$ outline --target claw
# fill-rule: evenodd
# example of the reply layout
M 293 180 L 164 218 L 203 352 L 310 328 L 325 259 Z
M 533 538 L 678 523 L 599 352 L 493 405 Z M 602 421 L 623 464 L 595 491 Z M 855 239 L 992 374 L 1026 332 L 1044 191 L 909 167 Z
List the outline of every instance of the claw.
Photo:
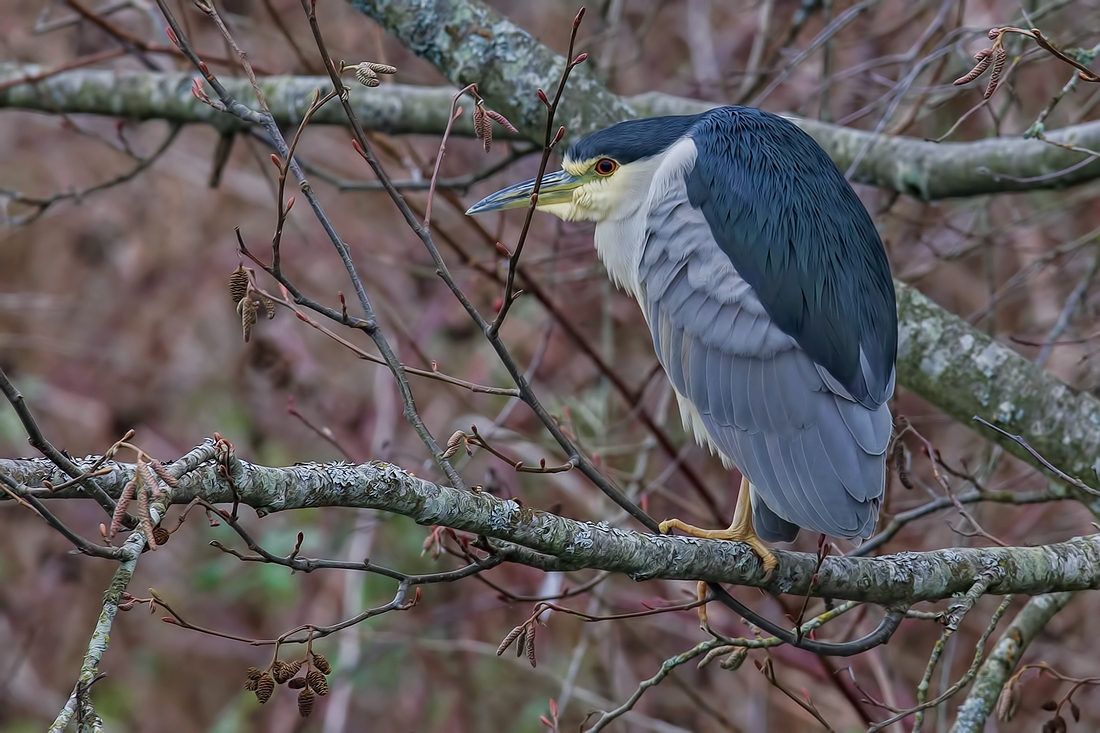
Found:
M 727 530 L 707 530 L 687 524 L 678 519 L 669 519 L 659 523 L 659 531 L 663 534 L 669 534 L 672 529 L 676 529 L 687 535 L 700 538 L 725 540 L 745 543 L 755 552 L 761 561 L 765 572 L 765 577 L 770 577 L 778 563 L 776 557 L 755 532 L 752 521 L 749 484 L 747 480 L 743 479 L 736 506 L 733 522 Z
M 707 539 L 714 539 L 745 543 L 751 548 L 761 561 L 767 577 L 777 567 L 778 561 L 771 551 L 755 533 L 750 524 L 748 527 L 734 525 L 725 530 L 709 530 L 689 525 L 678 519 L 669 519 L 660 523 L 659 528 L 662 534 L 669 534 L 671 529 L 675 529 L 689 536 Z

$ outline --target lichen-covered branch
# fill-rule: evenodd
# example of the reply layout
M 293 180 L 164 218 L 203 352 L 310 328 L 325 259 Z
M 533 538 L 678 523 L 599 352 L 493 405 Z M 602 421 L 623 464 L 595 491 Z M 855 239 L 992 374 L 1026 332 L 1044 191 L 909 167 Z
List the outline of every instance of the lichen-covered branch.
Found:
M 1100 458 L 1100 400 L 1073 389 L 1013 351 L 937 305 L 916 290 L 896 283 L 900 318 L 897 381 L 964 424 L 974 425 L 972 419 L 976 414 L 1012 434 L 1020 435 L 1050 463 L 1094 488 L 1100 488 L 1094 468 Z M 987 429 L 979 428 L 984 436 L 1036 467 L 1040 463 L 1019 444 Z M 1074 488 L 1075 496 L 1097 511 L 1098 498 Z
M 486 99 L 509 114 L 521 131 L 529 134 L 538 129 L 543 110 L 536 96 L 537 88 L 551 89 L 548 80 L 556 79 L 565 60 L 479 0 L 347 0 L 355 8 L 373 19 L 420 57 L 435 65 L 451 82 L 461 86 L 475 81 Z M 1032 140 L 991 140 L 974 143 L 933 143 L 910 138 L 885 136 L 807 120 L 795 121 L 816 138 L 844 171 L 865 151 L 853 179 L 928 200 L 1068 185 L 1100 176 L 1100 161 L 1094 161 L 1065 174 L 1040 180 L 1033 179 L 1067 169 L 1088 159 L 1088 155 Z M 582 135 L 635 114 L 679 114 L 699 111 L 709 105 L 663 96 L 650 97 L 648 105 L 625 102 L 584 73 L 566 93 L 562 118 L 570 136 Z M 1100 124 L 1093 123 L 1049 134 L 1049 140 L 1091 148 L 1100 142 Z
M 1069 169 L 1084 159 L 1083 154 L 1036 140 L 1002 137 L 967 143 L 935 143 L 913 138 L 879 136 L 863 159 L 853 180 L 927 200 L 1063 187 L 1100 178 L 1100 162 L 1086 165 L 1056 177 L 1047 174 Z M 92 114 L 133 119 L 207 124 L 224 131 L 246 129 L 245 121 L 215 110 L 190 95 L 191 74 L 73 69 L 32 83 L 16 84 L 15 80 L 43 75 L 43 66 L 0 62 L 0 108 L 71 114 Z M 388 84 L 378 88 L 350 87 L 350 101 L 365 129 L 392 134 L 443 135 L 454 88 Z M 562 104 L 569 136 L 576 137 L 634 113 L 640 116 L 695 113 L 714 106 L 706 102 L 650 92 L 621 100 L 607 92 L 592 92 L 597 103 L 609 97 L 617 100 L 611 109 L 621 116 L 612 118 L 579 104 L 578 97 L 594 88 L 579 66 L 576 80 L 572 77 Z M 532 90 L 546 79 L 521 74 L 522 88 L 508 75 L 498 83 L 488 76 L 476 79 L 482 94 L 521 128 L 518 136 L 501 129 L 495 137 L 537 140 L 538 125 L 530 126 L 528 105 L 514 106 L 528 100 L 542 110 Z M 274 76 L 257 79 L 276 121 L 283 127 L 297 127 L 308 108 L 314 90 L 329 88 L 328 77 Z M 791 116 L 792 120 L 817 140 L 842 170 L 846 170 L 859 152 L 875 137 L 869 132 Z M 1094 149 L 1100 147 L 1100 122 L 1090 122 L 1047 134 L 1051 141 Z M 328 105 L 314 115 L 311 125 L 347 125 L 346 117 L 338 106 Z M 252 92 L 246 78 L 219 77 L 233 97 L 246 100 Z M 470 114 L 456 121 L 452 135 L 474 136 Z M 513 82 L 509 93 L 504 82 Z
M 657 578 L 707 581 L 759 587 L 774 593 L 790 593 L 894 605 L 941 599 L 967 592 L 978 577 L 995 570 L 997 577 L 985 592 L 1001 595 L 1012 593 L 1038 594 L 1100 587 L 1100 534 L 1040 547 L 955 549 L 867 558 L 829 557 L 818 570 L 816 555 L 776 551 L 780 566 L 767 578 L 756 555 L 745 544 L 646 534 L 563 518 L 480 492 L 462 491 L 421 480 L 392 465 L 376 461 L 357 466 L 345 463 L 305 464 L 282 468 L 264 467 L 233 459 L 231 478 L 241 501 L 262 514 L 311 507 L 351 507 L 376 509 L 406 516 L 421 524 L 445 526 L 513 543 L 534 552 L 516 553 L 515 559 L 546 570 L 600 569 L 621 573 L 640 581 Z M 170 499 L 174 503 L 187 503 L 199 495 L 212 502 L 232 502 L 233 491 L 211 463 L 182 476 Z M 0 460 L 0 468 L 32 488 L 57 478 L 57 469 L 43 459 L 9 460 Z M 115 496 L 135 470 L 131 464 L 106 463 L 114 470 L 98 478 L 105 490 Z M 79 494 L 67 490 L 51 494 L 43 489 L 39 495 L 66 498 Z
M 97 677 L 100 662 L 107 649 L 112 626 L 119 609 L 119 604 L 136 568 L 137 561 L 145 545 L 145 535 L 139 530 L 133 532 L 122 546 L 123 560 L 116 571 L 104 595 L 103 605 L 88 646 L 75 687 L 65 705 L 49 729 L 47 733 L 63 733 L 78 712 L 84 723 L 80 730 L 103 731 L 102 725 L 88 698 L 89 690 Z
M 245 130 L 250 124 L 238 117 L 221 112 L 195 98 L 189 89 L 196 73 L 89 69 L 67 71 L 33 83 L 11 84 L 15 80 L 44 73 L 44 67 L 0 61 L 0 108 L 20 109 L 51 113 L 104 115 L 140 121 L 159 120 L 182 123 L 208 124 L 220 130 Z M 444 87 L 422 87 L 394 84 L 372 90 L 353 83 L 349 96 L 360 118 L 369 129 L 392 134 L 424 134 L 441 135 L 446 126 L 450 102 L 455 90 Z M 328 77 L 312 76 L 257 77 L 258 84 L 279 127 L 296 128 L 309 108 L 314 90 L 332 88 Z M 338 105 L 325 105 L 311 117 L 310 125 L 347 125 L 346 115 Z M 254 95 L 249 81 L 243 77 L 218 76 L 227 90 L 235 99 L 249 99 Z M 455 133 L 473 137 L 474 133 L 469 114 L 455 124 Z M 506 130 L 496 136 L 507 136 Z
M 1022 608 L 996 645 L 976 675 L 973 686 L 966 700 L 960 707 L 951 733 L 980 733 L 986 729 L 986 721 L 994 708 L 1003 687 L 1015 669 L 1028 645 L 1037 636 L 1056 613 L 1063 609 L 1077 593 L 1071 592 L 1061 592 L 1034 597 Z
M 403 0 L 399 2 L 367 0 L 348 0 L 353 7 L 376 21 L 416 55 L 431 63 L 459 88 L 475 82 L 481 94 L 513 123 L 526 138 L 534 142 L 541 140 L 546 124 L 546 108 L 536 94 L 540 88 L 551 94 L 561 77 L 567 61 L 497 11 L 478 1 Z M 636 115 L 628 103 L 608 90 L 594 78 L 587 64 L 573 70 L 555 115 L 556 123 L 566 126 L 567 140 Z
M 118 550 L 120 563 L 103 597 L 102 608 L 89 642 L 73 692 L 49 729 L 47 733 L 63 733 L 75 716 L 82 723 L 78 727 L 80 733 L 87 731 L 102 733 L 103 726 L 90 701 L 89 690 L 99 677 L 99 665 L 107 649 L 111 630 L 125 592 L 133 576 L 138 559 L 146 546 L 146 532 L 140 528 L 133 531 Z M 178 477 L 209 461 L 215 454 L 215 441 L 206 440 L 167 467 L 167 472 L 173 477 Z M 151 522 L 158 523 L 166 512 L 168 501 L 166 495 L 153 502 L 149 509 Z M 34 460 L 41 469 L 49 471 L 58 477 L 68 475 L 49 460 L 43 458 Z M 75 461 L 81 471 L 87 471 L 97 459 Z M 112 498 L 117 499 L 124 485 L 112 485 L 110 491 Z M 88 496 L 84 489 L 76 485 L 71 492 L 78 496 Z M 130 464 L 128 482 L 134 475 L 137 466 Z M 67 493 L 64 489 L 57 494 Z
M 850 179 L 856 182 L 911 196 L 925 201 L 1064 187 L 1100 178 L 1100 160 L 1069 170 L 1087 159 L 1088 155 L 1038 140 L 1019 137 L 997 137 L 971 142 L 936 142 L 904 136 L 875 135 L 871 132 L 789 115 L 784 115 L 814 138 L 843 172 L 847 171 L 865 146 L 870 146 Z M 655 92 L 627 99 L 641 117 L 696 113 L 714 105 Z M 1090 148 L 1100 142 L 1100 122 L 1090 122 L 1050 132 L 1045 138 L 1055 143 Z

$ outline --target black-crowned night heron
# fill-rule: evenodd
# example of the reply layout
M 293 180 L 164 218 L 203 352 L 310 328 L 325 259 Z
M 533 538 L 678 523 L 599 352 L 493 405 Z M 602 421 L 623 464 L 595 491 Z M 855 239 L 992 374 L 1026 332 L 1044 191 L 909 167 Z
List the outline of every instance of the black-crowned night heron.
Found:
M 731 528 L 721 531 L 702 530 L 671 519 L 661 525 L 697 536 L 748 542 L 771 570 L 776 559 L 761 541 L 792 541 L 801 528 L 854 540 L 872 535 L 885 488 L 886 453 L 893 423 L 886 402 L 894 392 L 897 325 L 895 297 L 887 257 L 870 215 L 833 162 L 809 135 L 779 116 L 751 108 L 725 106 L 697 115 L 628 120 L 587 136 L 567 149 L 562 170 L 543 176 L 536 207 L 566 220 L 595 220 L 595 247 L 611 278 L 636 298 L 649 325 L 657 355 L 675 389 L 685 427 L 744 475 Z M 501 190 L 469 208 L 469 214 L 529 206 L 534 179 Z

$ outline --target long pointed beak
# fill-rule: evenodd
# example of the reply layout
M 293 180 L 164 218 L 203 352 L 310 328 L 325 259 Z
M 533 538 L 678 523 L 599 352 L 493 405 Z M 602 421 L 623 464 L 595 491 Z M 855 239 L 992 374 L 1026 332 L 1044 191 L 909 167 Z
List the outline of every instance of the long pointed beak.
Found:
M 466 214 L 470 215 L 510 209 L 529 207 L 531 195 L 534 191 L 536 179 L 531 179 L 508 187 L 486 197 L 468 209 Z M 584 181 L 562 170 L 543 175 L 538 194 L 538 205 L 545 205 L 567 203 L 572 200 L 573 193 Z

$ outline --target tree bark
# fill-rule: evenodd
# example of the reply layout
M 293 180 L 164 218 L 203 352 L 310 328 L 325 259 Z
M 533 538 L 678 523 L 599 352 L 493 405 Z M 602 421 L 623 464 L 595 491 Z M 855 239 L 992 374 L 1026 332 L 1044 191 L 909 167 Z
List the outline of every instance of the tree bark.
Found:
M 815 139 L 843 171 L 847 169 L 864 146 L 871 145 L 854 175 L 853 181 L 928 200 L 1061 188 L 1100 178 L 1100 162 L 1091 163 L 1056 177 L 1049 174 L 1068 169 L 1085 159 L 1085 154 L 1032 139 L 1000 137 L 974 142 L 939 144 L 907 137 L 876 136 L 869 132 L 786 115 Z M 63 114 L 95 114 L 137 120 L 157 120 L 207 124 L 224 131 L 247 129 L 242 119 L 223 114 L 194 98 L 189 91 L 193 74 L 77 69 L 23 84 L 18 80 L 42 76 L 46 70 L 38 66 L 0 62 L 0 107 Z M 391 134 L 443 135 L 454 88 L 388 84 L 371 90 L 350 82 L 351 101 L 366 129 Z M 658 93 L 648 93 L 620 100 L 613 108 L 622 115 L 613 119 L 581 110 L 561 118 L 571 139 L 632 115 L 694 114 L 715 106 L 709 103 Z M 315 89 L 329 89 L 328 77 L 261 76 L 258 80 L 278 124 L 291 127 L 299 124 Z M 1089 122 L 1048 134 L 1049 140 L 1093 149 L 1100 148 L 1100 122 Z M 492 105 L 514 121 L 527 119 L 528 109 L 508 103 L 508 93 L 491 84 L 479 83 L 479 88 Z M 313 117 L 310 124 L 345 125 L 347 120 L 339 106 L 330 103 Z M 517 136 L 498 128 L 495 138 L 542 142 L 542 128 L 526 122 Z M 221 77 L 228 90 L 239 100 L 251 100 L 252 90 L 245 78 Z M 474 131 L 469 113 L 455 123 L 453 134 L 472 138 Z M 578 93 L 571 75 L 564 102 L 567 111 Z M 530 96 L 544 113 L 531 88 Z M 528 93 L 517 88 L 515 96 Z
M 347 0 L 351 6 L 371 18 L 460 87 L 476 81 L 487 100 L 505 113 L 529 139 L 541 139 L 546 111 L 535 95 L 539 87 L 552 94 L 565 60 L 480 0 Z M 820 122 L 791 118 L 819 142 L 842 170 L 847 170 L 866 145 L 870 146 L 852 179 L 927 200 L 1043 188 L 1062 187 L 1100 176 L 1100 161 L 1093 161 L 1065 174 L 1042 178 L 1088 160 L 1088 155 L 1033 140 L 996 139 L 970 143 L 935 143 L 903 137 L 888 137 Z M 663 95 L 651 95 L 635 109 L 593 79 L 583 65 L 571 73 L 558 118 L 567 128 L 567 141 L 637 114 L 679 114 L 698 112 L 712 105 Z M 1094 149 L 1100 141 L 1100 122 L 1051 133 L 1049 139 Z
M 283 468 L 263 467 L 232 458 L 230 472 L 232 489 L 212 461 L 203 463 L 179 477 L 179 487 L 171 491 L 171 503 L 186 504 L 198 495 L 213 503 L 228 503 L 237 498 L 261 514 L 313 507 L 347 507 L 380 510 L 409 517 L 420 524 L 445 526 L 507 542 L 511 560 L 549 571 L 604 570 L 624 574 L 636 580 L 663 579 L 707 581 L 757 587 L 775 594 L 809 595 L 893 606 L 947 598 L 980 585 L 983 593 L 1003 595 L 1010 593 L 1042 594 L 1100 587 L 1100 534 L 1045 546 L 983 549 L 956 548 L 920 553 L 908 552 L 872 558 L 827 557 L 818 570 L 816 555 L 775 550 L 779 567 L 766 578 L 760 561 L 744 543 L 646 534 L 556 516 L 481 492 L 462 491 L 428 482 L 390 464 L 374 461 L 357 466 L 345 463 L 307 463 Z M 68 479 L 46 459 L 0 460 L 0 468 L 25 486 L 40 487 L 46 480 L 59 484 Z M 97 480 L 107 493 L 117 497 L 134 473 L 134 465 L 108 462 Z M 39 498 L 74 498 L 81 495 L 76 488 L 59 491 L 39 490 Z M 95 456 L 74 461 L 82 470 L 93 465 Z
M 1078 594 L 1071 592 L 1063 592 L 1039 596 L 1031 599 L 1022 609 L 1001 637 L 987 659 L 983 663 L 976 676 L 967 699 L 959 708 L 951 733 L 984 733 L 987 719 L 993 710 L 1005 684 L 1016 668 L 1029 644 L 1042 631 L 1053 616 L 1065 607 Z
M 1050 463 L 1094 489 L 1100 488 L 1095 469 L 1100 451 L 1100 402 L 1090 394 L 1072 389 L 1057 378 L 934 303 L 918 291 L 895 281 L 900 321 L 897 379 L 900 384 L 1033 466 L 1041 468 L 1041 463 L 1017 442 L 972 422 L 976 414 L 1010 433 L 1021 436 Z M 1064 489 L 1100 513 L 1100 500 L 1092 494 L 1072 487 Z

